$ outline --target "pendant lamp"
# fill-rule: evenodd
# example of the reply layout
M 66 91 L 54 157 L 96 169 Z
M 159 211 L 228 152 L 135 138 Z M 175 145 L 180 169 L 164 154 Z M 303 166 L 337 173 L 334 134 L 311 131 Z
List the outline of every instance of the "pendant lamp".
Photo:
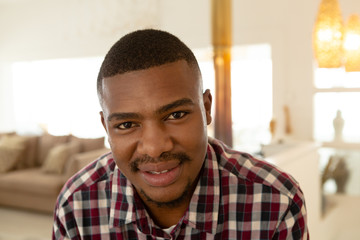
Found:
M 345 66 L 345 70 L 348 72 L 360 71 L 360 20 L 358 15 L 354 14 L 349 17 L 345 27 L 344 41 L 343 48 L 344 46 Z
M 319 68 L 340 68 L 343 64 L 343 23 L 340 8 L 337 0 L 322 0 L 320 4 L 318 13 L 316 21 L 314 28 L 313 37 L 313 44 L 315 57 L 317 60 Z

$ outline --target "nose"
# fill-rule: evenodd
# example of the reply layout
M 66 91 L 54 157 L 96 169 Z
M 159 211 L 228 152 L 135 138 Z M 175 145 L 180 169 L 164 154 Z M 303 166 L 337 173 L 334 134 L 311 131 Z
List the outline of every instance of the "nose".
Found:
M 165 126 L 162 124 L 155 123 L 157 124 L 144 124 L 142 127 L 142 134 L 138 144 L 137 149 L 138 153 L 142 155 L 147 155 L 150 157 L 155 158 L 160 157 L 161 153 L 169 152 L 173 147 L 173 142 L 169 133 Z

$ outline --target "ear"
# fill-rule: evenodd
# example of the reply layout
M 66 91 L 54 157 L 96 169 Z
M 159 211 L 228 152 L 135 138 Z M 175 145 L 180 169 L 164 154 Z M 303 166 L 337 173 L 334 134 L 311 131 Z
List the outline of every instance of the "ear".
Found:
M 107 133 L 107 129 L 105 120 L 103 111 L 100 111 L 101 121 L 104 128 Z
M 100 111 L 101 121 L 106 133 L 108 137 L 107 136 L 107 140 L 110 146 L 110 148 L 112 147 L 111 140 L 107 127 L 105 118 L 104 113 L 103 111 Z
M 209 125 L 212 121 L 211 112 L 212 100 L 212 96 L 209 89 L 207 89 L 203 94 L 203 101 L 206 115 L 207 125 Z

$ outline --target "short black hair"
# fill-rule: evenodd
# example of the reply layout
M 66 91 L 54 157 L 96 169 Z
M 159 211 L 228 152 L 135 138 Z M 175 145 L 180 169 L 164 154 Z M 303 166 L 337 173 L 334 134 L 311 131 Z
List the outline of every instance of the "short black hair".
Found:
M 102 95 L 102 83 L 104 78 L 132 71 L 140 70 L 182 60 L 186 61 L 190 67 L 194 67 L 200 74 L 198 63 L 192 51 L 177 37 L 165 31 L 152 29 L 145 29 L 132 32 L 124 36 L 114 44 L 106 55 L 100 69 L 97 80 L 97 92 L 101 103 Z

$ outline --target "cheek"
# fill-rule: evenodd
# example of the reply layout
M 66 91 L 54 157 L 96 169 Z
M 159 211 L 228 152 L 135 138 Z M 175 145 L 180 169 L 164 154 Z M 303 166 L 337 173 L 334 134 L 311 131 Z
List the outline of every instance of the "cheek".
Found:
M 189 124 L 188 124 L 178 132 L 177 136 L 179 141 L 184 147 L 187 152 L 193 156 L 191 157 L 197 157 L 195 158 L 201 157 L 205 154 L 206 150 L 207 143 L 207 139 L 206 124 L 204 128 L 204 124 L 202 120 L 203 120 L 201 115 L 199 115 Z
M 136 147 L 136 143 L 130 139 L 123 137 L 113 136 L 109 136 L 109 141 L 113 155 L 117 165 L 121 171 L 127 171 L 128 165 L 130 161 L 133 157 Z

